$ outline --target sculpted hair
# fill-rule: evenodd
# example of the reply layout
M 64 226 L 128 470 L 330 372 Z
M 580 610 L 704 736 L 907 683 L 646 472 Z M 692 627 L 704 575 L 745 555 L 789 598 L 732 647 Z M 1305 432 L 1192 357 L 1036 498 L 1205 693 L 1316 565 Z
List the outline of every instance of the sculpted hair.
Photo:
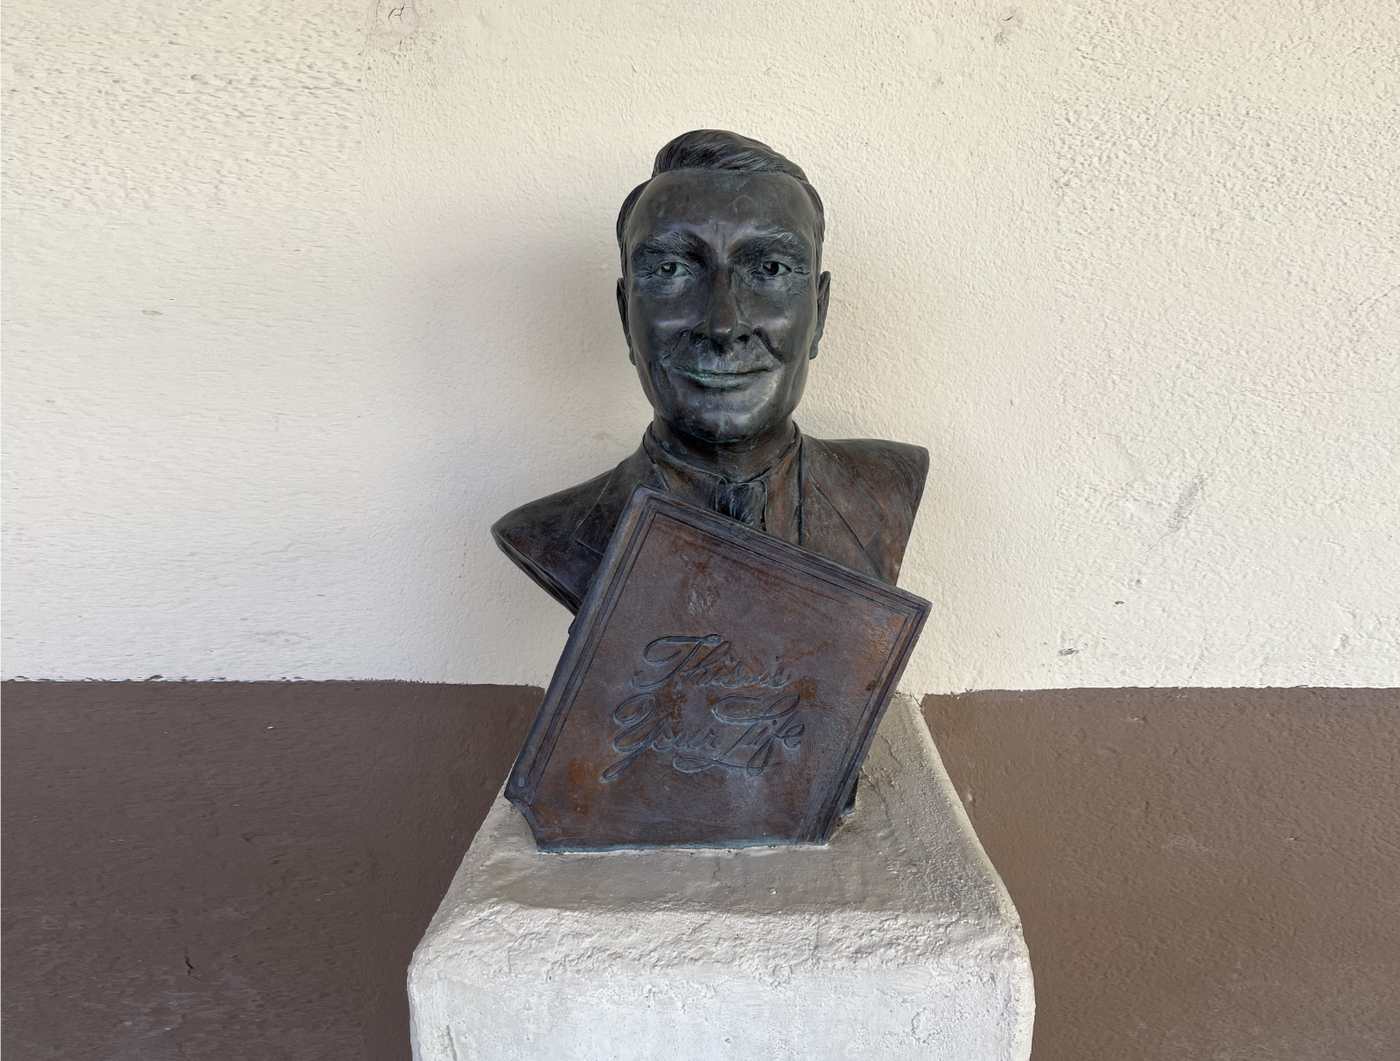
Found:
M 808 194 L 816 211 L 818 248 L 824 237 L 824 206 L 816 190 L 809 182 L 802 168 L 764 143 L 727 131 L 702 129 L 681 134 L 666 144 L 656 155 L 651 177 L 632 190 L 622 204 L 616 223 L 616 235 L 624 272 L 627 264 L 624 243 L 624 230 L 632 209 L 652 178 L 672 170 L 693 169 L 785 174 L 797 180 Z

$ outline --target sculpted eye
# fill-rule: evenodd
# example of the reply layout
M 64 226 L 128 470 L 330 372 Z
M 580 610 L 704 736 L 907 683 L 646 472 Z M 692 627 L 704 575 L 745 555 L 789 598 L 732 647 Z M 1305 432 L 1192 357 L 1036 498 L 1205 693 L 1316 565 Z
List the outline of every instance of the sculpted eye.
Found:
M 689 269 L 682 263 L 675 261 L 665 261 L 656 267 L 655 274 L 667 279 L 673 279 L 683 277 L 689 275 Z
M 774 260 L 764 260 L 760 266 L 760 271 L 762 275 L 769 277 L 776 277 L 792 272 L 791 267 L 782 262 Z

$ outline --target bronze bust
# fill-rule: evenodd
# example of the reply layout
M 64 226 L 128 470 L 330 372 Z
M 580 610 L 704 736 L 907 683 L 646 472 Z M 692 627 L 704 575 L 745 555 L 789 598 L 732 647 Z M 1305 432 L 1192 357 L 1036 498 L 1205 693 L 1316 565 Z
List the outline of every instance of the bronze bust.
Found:
M 822 335 L 828 304 L 830 274 L 822 271 L 823 203 L 801 168 L 762 143 L 726 131 L 696 130 L 677 137 L 658 152 L 651 178 L 634 189 L 622 204 L 616 227 L 622 273 L 615 292 L 631 360 L 655 415 L 637 450 L 608 472 L 518 508 L 498 520 L 491 530 L 500 548 L 556 600 L 577 612 L 626 503 L 639 484 L 661 489 L 890 584 L 895 583 L 926 478 L 928 453 L 920 446 L 881 440 L 824 440 L 803 435 L 792 420 Z

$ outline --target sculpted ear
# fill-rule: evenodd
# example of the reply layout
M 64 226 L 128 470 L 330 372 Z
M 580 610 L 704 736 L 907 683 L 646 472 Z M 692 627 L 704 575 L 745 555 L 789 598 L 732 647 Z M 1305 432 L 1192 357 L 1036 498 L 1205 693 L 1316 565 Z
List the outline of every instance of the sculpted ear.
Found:
M 634 365 L 636 364 L 635 354 L 632 348 L 628 319 L 626 289 L 625 278 L 619 278 L 616 287 L 616 299 L 622 327 L 627 344 L 629 361 Z
M 822 272 L 819 278 L 818 287 L 817 322 L 816 331 L 809 352 L 809 359 L 813 359 L 817 356 L 819 343 L 823 335 L 829 299 L 830 281 L 830 272 Z

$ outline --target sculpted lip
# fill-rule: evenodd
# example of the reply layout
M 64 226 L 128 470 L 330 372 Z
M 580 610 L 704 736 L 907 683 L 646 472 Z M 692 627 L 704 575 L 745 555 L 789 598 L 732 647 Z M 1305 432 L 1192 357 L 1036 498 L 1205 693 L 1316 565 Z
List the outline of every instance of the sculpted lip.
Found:
M 768 367 L 758 366 L 736 370 L 704 370 L 697 368 L 677 368 L 676 373 L 703 388 L 712 389 L 732 389 L 743 386 L 750 381 L 750 377 L 756 377 L 772 370 Z

